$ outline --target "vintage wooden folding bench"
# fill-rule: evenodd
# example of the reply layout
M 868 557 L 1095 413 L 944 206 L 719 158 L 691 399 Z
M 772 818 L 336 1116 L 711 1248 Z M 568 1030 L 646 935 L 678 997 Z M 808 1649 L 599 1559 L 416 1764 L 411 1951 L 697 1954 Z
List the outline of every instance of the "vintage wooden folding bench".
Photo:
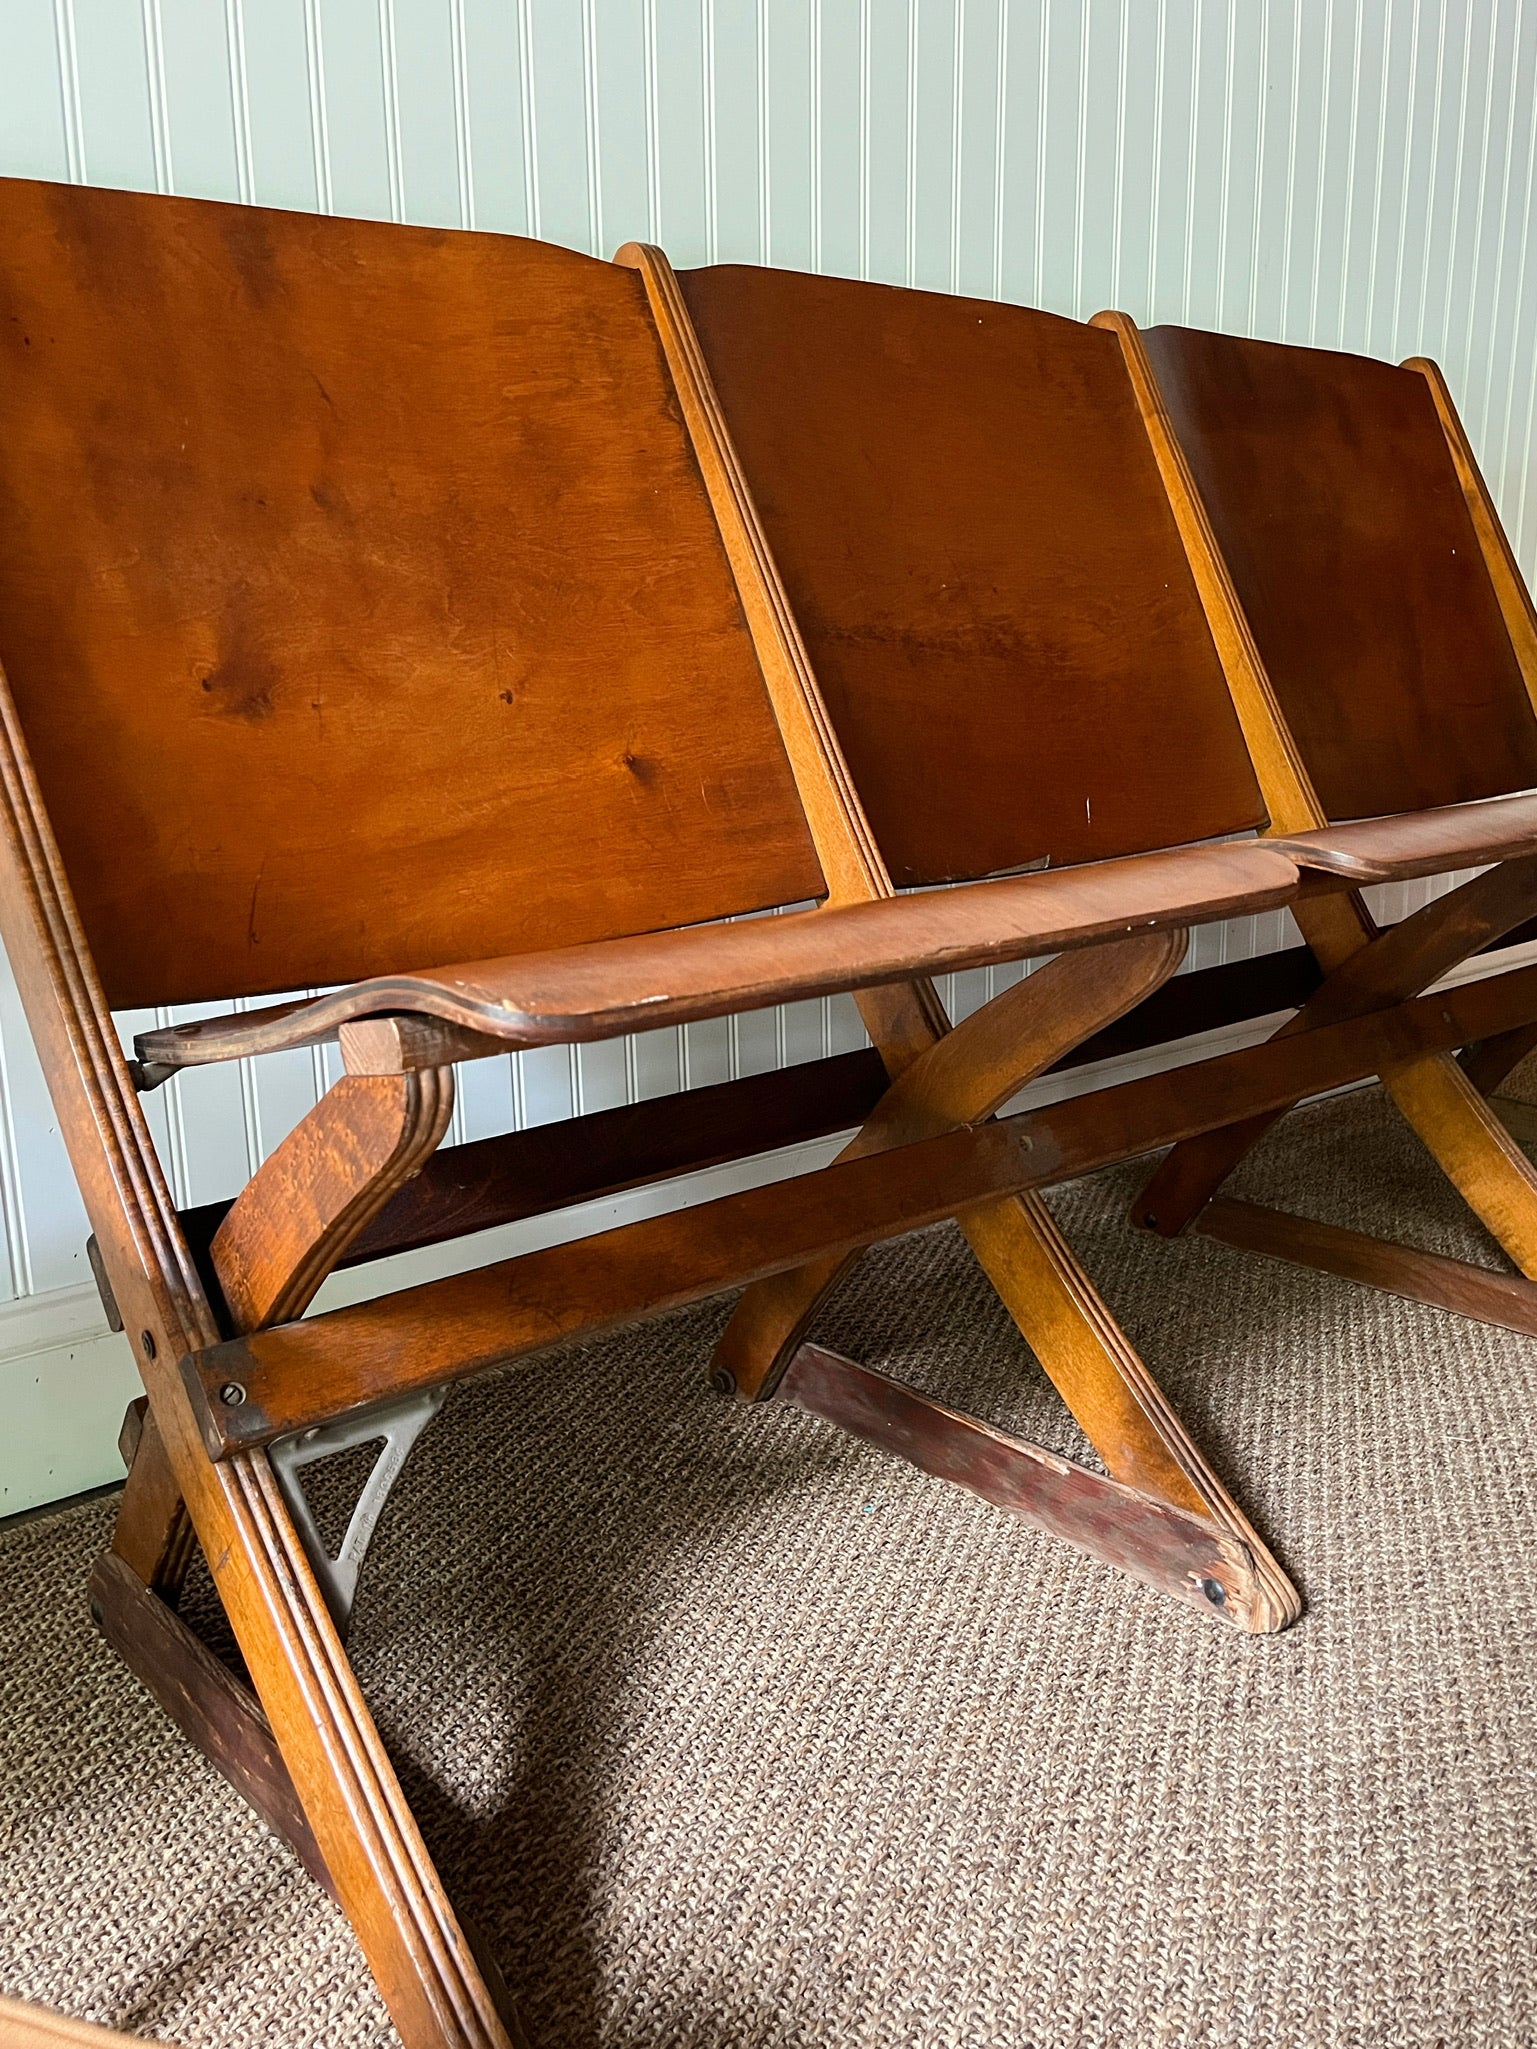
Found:
M 347 1662 L 342 1640 L 368 1535 L 407 1448 L 454 1380 L 725 1288 L 809 1269 L 815 1297 L 833 1263 L 874 1240 L 959 1214 L 1104 1455 L 1109 1479 L 1007 1437 L 814 1344 L 782 1343 L 786 1299 L 748 1294 L 721 1357 L 741 1392 L 794 1400 L 1243 1628 L 1279 1627 L 1297 1598 L 1202 1460 L 1032 1196 L 1056 1182 L 1379 1068 L 1388 1042 L 1372 1016 L 1207 1064 L 1199 1096 L 1166 1074 L 1021 1115 L 988 1115 L 1042 1067 L 1092 1038 L 1171 974 L 1190 924 L 1289 902 L 1299 871 L 1283 844 L 1173 845 L 1262 815 L 1231 730 L 1208 718 L 1220 791 L 1204 813 L 1135 803 L 1059 873 L 994 873 L 1072 843 L 1059 823 L 979 837 L 952 871 L 991 879 L 898 895 L 821 696 L 675 280 L 654 254 L 617 268 L 536 244 L 14 182 L 0 185 L 0 650 L 5 666 L 0 922 L 87 1204 L 103 1288 L 138 1352 L 148 1397 L 124 1427 L 130 1474 L 112 1550 L 92 1580 L 101 1626 L 171 1712 L 343 1903 L 407 2044 L 507 2042 L 511 2013 L 440 1885 Z M 781 1075 L 438 1154 L 458 1060 L 856 989 L 889 1066 Z M 823 1171 L 324 1314 L 301 1314 L 331 1269 L 864 1118 L 851 1154 Z M 138 1100 L 182 1067 L 338 1039 L 345 1073 L 230 1205 L 176 1214 Z M 1123 547 L 1117 595 L 1069 578 L 1050 604 L 1085 619 L 1013 650 L 1074 687 L 1131 659 L 1094 655 L 1139 590 L 1146 651 L 1213 674 L 1184 585 L 1169 599 Z M 1537 1017 L 1537 978 L 1393 1011 L 1390 1044 L 1444 1051 Z M 304 1504 L 302 1468 L 329 1450 L 384 1442 L 339 1556 L 328 1556 Z M 246 1666 L 232 1673 L 178 1619 L 174 1602 L 194 1544 L 206 1554 Z M 1057 958 L 948 1032 L 928 977 L 1040 954 Z M 1092 351 L 1055 392 L 1079 430 L 1102 399 L 1128 417 L 1116 345 L 1080 329 Z M 1110 437 L 1168 579 L 1183 571 L 1145 448 Z M 224 1017 L 149 1030 L 125 1058 L 113 1010 L 282 997 Z
M 101 1627 L 168 1709 L 344 1905 L 407 2044 L 503 2044 L 515 2023 L 445 1896 L 342 1649 L 362 1552 L 399 1463 L 451 1383 L 486 1366 L 1032 1190 L 1189 1129 L 1156 1081 L 1107 1122 L 1074 1106 L 984 1122 L 1031 1074 L 1121 1013 L 1173 971 L 1189 924 L 1287 902 L 1298 872 L 1284 851 L 1248 842 L 1146 854 L 901 896 L 886 882 L 665 279 L 533 244 L 7 180 L 0 188 L 0 657 L 5 665 L 0 923 L 88 1210 L 103 1294 L 133 1343 L 148 1394 L 124 1424 L 130 1474 L 112 1547 L 91 1584 Z M 1293 1597 L 1041 1219 L 1055 1303 L 1114 1363 L 1083 1375 L 1113 1472 L 1151 1440 L 1174 1480 L 1150 1494 L 1039 1451 L 812 1345 L 796 1350 L 777 1391 L 1244 1628 L 1277 1627 Z M 863 991 L 900 1078 L 782 1076 L 438 1154 L 460 1059 L 604 1037 L 849 988 Z M 871 1112 L 857 1156 L 817 1173 L 325 1314 L 301 1315 L 331 1268 L 854 1121 Z M 338 1039 L 345 1073 L 230 1205 L 176 1214 L 139 1099 L 182 1067 Z M 337 1557 L 307 1514 L 302 1468 L 329 1450 L 384 1443 Z M 1044 953 L 1057 961 L 943 1035 L 924 977 Z M 245 1663 L 234 1673 L 177 1618 L 176 1598 L 195 1545 L 206 1555 Z M 282 997 L 220 1018 L 151 1029 L 125 1058 L 113 1011 Z M 1215 1114 L 1288 1098 L 1286 1061 L 1234 1071 Z M 1230 803 L 1256 808 L 1240 763 Z
M 1500 863 L 1382 933 L 1357 894 L 1294 906 L 1322 978 L 1286 1031 L 1412 998 L 1481 950 L 1510 937 L 1537 911 L 1537 863 L 1501 857 L 1522 847 L 1537 808 L 1537 616 L 1439 369 L 1424 358 L 1396 367 L 1352 355 L 1163 327 L 1142 336 L 1119 315 L 1107 317 L 1126 347 L 1188 544 L 1237 603 L 1230 679 L 1271 817 L 1286 834 L 1375 849 L 1403 847 L 1432 829 L 1444 836 L 1443 870 Z M 1273 1112 L 1182 1142 L 1166 1157 L 1136 1205 L 1138 1221 L 1168 1236 L 1192 1227 L 1232 1244 L 1297 1261 L 1523 1331 L 1537 1330 L 1537 1173 L 1488 1097 L 1537 1040 L 1530 1021 L 1451 1054 L 1389 1062 L 1381 1078 L 1399 1109 L 1518 1271 L 1514 1276 L 1217 1194 L 1226 1177 L 1281 1113 Z
M 1490 647 L 1489 678 L 1469 673 L 1449 706 L 1425 678 L 1418 729 L 1375 715 L 1423 765 L 1417 785 L 1380 768 L 1320 809 L 1293 752 L 1281 754 L 1263 669 L 1236 597 L 1182 475 L 1131 323 L 1082 325 L 1033 311 L 789 273 L 721 266 L 676 280 L 875 841 L 872 870 L 901 884 L 930 884 L 1047 857 L 1053 866 L 1242 829 L 1259 818 L 1311 872 L 1295 910 L 1329 974 L 1283 1039 L 1306 1072 L 1311 1048 L 1335 1075 L 1337 1035 L 1364 1027 L 1392 1054 L 1383 1071 L 1448 1156 L 1476 1139 L 1513 1189 L 1529 1189 L 1533 1174 L 1453 1058 L 1454 1039 L 1413 1058 L 1427 1010 L 1409 999 L 1537 910 L 1537 798 L 1465 802 L 1537 780 L 1537 733 L 1424 377 L 1381 371 L 1425 439 L 1418 475 L 1377 486 L 1403 489 L 1417 551 L 1394 565 L 1446 649 Z M 1039 1197 L 961 1219 L 979 1258 L 1112 1472 L 1151 1492 L 1172 1486 L 1156 1444 L 1120 1435 L 1106 1390 L 1134 1384 L 1138 1363 L 1067 1253 Z M 748 1386 L 781 1369 L 838 1265 L 832 1261 L 749 1289 L 724 1339 L 720 1361 Z M 1343 963 L 1351 937 L 1371 930 L 1350 880 L 1397 880 L 1489 860 L 1504 863 Z M 1317 593 L 1354 591 L 1353 564 L 1336 581 L 1293 561 L 1280 581 L 1307 663 L 1318 637 L 1305 626 Z M 867 1016 L 889 1063 L 939 1025 L 928 1015 Z M 1222 1062 L 1189 1065 L 1166 1082 L 1188 1117 L 1207 1111 Z M 1497 682 L 1507 689 L 1468 762 L 1456 743 L 1465 704 L 1479 705 Z M 1176 1146 L 1154 1189 L 1233 1141 L 1224 1128 Z M 1276 401 L 1255 436 L 1298 445 L 1295 407 Z M 1257 1013 L 1300 1000 L 1257 962 Z M 1502 1015 L 1527 1016 L 1531 971 L 1503 978 Z M 1325 828 L 1325 818 L 1356 819 L 1399 799 L 1424 807 L 1408 817 Z M 1206 1022 L 1164 1006 L 1142 1044 Z M 1228 711 L 1232 692 L 1264 790 L 1258 803 Z M 1483 1059 L 1533 1043 L 1530 1023 L 1488 1037 Z M 1384 459 L 1398 462 L 1403 429 L 1395 414 L 1377 429 Z M 1357 631 L 1333 636 L 1356 659 L 1385 660 Z M 1500 1299 L 1521 1283 L 1479 1274 L 1475 1283 Z M 1112 1126 L 1123 1091 L 1088 1099 Z M 1531 636 L 1524 592 L 1512 581 L 1513 619 Z M 1268 525 L 1249 536 L 1270 569 Z M 1467 569 L 1433 567 L 1456 544 Z M 1392 646 L 1406 663 L 1413 621 Z

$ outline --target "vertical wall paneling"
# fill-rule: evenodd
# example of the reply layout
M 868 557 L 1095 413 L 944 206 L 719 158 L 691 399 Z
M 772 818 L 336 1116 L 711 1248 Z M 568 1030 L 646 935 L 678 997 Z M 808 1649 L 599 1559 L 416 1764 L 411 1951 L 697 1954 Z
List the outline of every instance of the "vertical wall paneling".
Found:
M 1537 0 L 5 0 L 0 9 L 0 171 L 545 237 L 603 256 L 634 236 L 661 240 L 679 263 L 759 260 L 1030 303 L 1079 317 L 1116 303 L 1144 320 L 1179 319 L 1396 358 L 1421 349 L 1441 357 L 1524 565 L 1537 563 L 1533 438 L 1537 425 Z M 106 1416 L 118 1369 L 93 1340 L 81 1251 L 84 1221 L 13 988 L 0 985 L 0 1280 L 0 1410 L 15 1445 L 58 1408 L 28 1361 L 71 1359 L 85 1414 Z M 587 1048 L 480 1062 L 462 1072 L 453 1138 L 482 1136 L 862 1043 L 855 1006 L 841 999 Z M 188 1077 L 148 1100 L 151 1120 L 179 1201 L 227 1193 L 311 1106 L 335 1067 L 329 1055 L 303 1053 Z M 1280 913 L 1197 934 L 1190 966 L 1295 943 L 1292 921 Z M 1022 970 L 952 977 L 947 998 L 966 1012 Z M 77 1485 L 96 1454 L 68 1447 L 42 1462 Z M 0 1510 L 16 1501 L 14 1475 L 0 1460 Z M 1395 913 L 1425 900 L 1417 884 L 1392 894 Z

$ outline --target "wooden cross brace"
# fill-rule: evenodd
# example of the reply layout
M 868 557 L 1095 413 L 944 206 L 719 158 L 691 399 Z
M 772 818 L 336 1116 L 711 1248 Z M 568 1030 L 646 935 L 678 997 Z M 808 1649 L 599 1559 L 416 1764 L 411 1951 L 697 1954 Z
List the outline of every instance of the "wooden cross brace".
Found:
M 1183 1141 L 1168 1154 L 1133 1205 L 1135 1221 L 1165 1237 L 1193 1228 L 1228 1243 L 1344 1275 L 1409 1297 L 1522 1330 L 1537 1330 L 1537 1173 L 1486 1098 L 1537 1039 L 1530 1027 L 1519 1027 L 1475 1044 L 1461 1063 L 1447 1052 L 1384 1065 L 1380 1077 L 1399 1109 L 1474 1211 L 1520 1271 L 1520 1279 L 1256 1205 L 1221 1199 L 1216 1191 L 1286 1110 L 1276 1109 Z M 1419 994 L 1523 922 L 1537 903 L 1537 858 L 1500 862 L 1381 934 L 1360 905 L 1361 943 L 1343 951 L 1322 985 L 1276 1036 L 1289 1037 L 1391 1007 Z

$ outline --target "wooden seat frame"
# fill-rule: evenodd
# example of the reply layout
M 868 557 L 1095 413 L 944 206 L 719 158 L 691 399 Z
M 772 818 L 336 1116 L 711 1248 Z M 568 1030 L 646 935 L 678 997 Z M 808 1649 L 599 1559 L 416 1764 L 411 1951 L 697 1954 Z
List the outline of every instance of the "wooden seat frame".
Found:
M 1348 825 L 1330 824 L 1274 691 L 1141 336 L 1127 315 L 1097 316 L 1119 335 L 1192 562 L 1227 626 L 1230 686 L 1276 833 L 1304 861 L 1309 845 L 1403 846 L 1414 836 L 1450 830 L 1443 869 L 1491 860 L 1500 863 L 1384 931 L 1356 892 L 1314 901 L 1305 894 L 1292 909 L 1324 979 L 1281 1030 L 1303 1036 L 1320 1024 L 1402 1004 L 1522 928 L 1537 907 L 1537 863 L 1520 856 L 1524 825 L 1537 800 L 1524 794 Z M 1406 1297 L 1516 1330 L 1537 1334 L 1537 1173 L 1493 1101 L 1504 1078 L 1537 1044 L 1536 1022 L 1471 1042 L 1462 1049 L 1388 1064 L 1379 1077 L 1399 1111 L 1518 1272 L 1515 1276 L 1218 1193 L 1223 1183 L 1285 1111 L 1275 1110 L 1186 1140 L 1174 1147 L 1133 1204 L 1136 1222 L 1169 1238 L 1191 1228 L 1230 1245 L 1329 1272 Z M 1537 709 L 1537 613 L 1439 367 L 1417 356 L 1403 366 L 1425 378 L 1521 679 Z
M 344 1906 L 405 2043 L 503 2046 L 519 2034 L 498 1975 L 450 1905 L 349 1666 L 326 1559 L 307 1546 L 269 1447 L 368 1418 L 486 1368 L 734 1286 L 791 1276 L 744 1297 L 715 1369 L 744 1398 L 789 1400 L 964 1485 L 1212 1616 L 1251 1630 L 1284 1626 L 1300 1602 L 1112 1319 L 1040 1200 L 1048 1187 L 1181 1138 L 1282 1109 L 1303 1093 L 1525 1028 L 1537 1017 L 1537 971 L 1326 1019 L 1271 1044 L 1021 1114 L 992 1116 L 1023 1084 L 1159 989 L 1178 963 L 1190 924 L 1292 902 L 1305 866 L 1321 914 L 1354 875 L 1424 873 L 1427 848 L 1244 842 L 898 898 L 871 840 L 670 271 L 657 251 L 632 249 L 718 524 L 832 899 L 824 910 L 366 982 L 336 999 L 143 1035 L 132 1064 L 122 1054 L 10 695 L 0 701 L 0 924 L 84 1196 L 107 1302 L 136 1349 L 148 1396 L 124 1427 L 129 1476 L 111 1550 L 93 1577 L 93 1605 L 107 1635 L 175 1718 Z M 516 1046 L 573 1041 L 841 988 L 856 990 L 891 1086 L 861 1067 L 842 1093 L 782 1075 L 722 1093 L 689 1151 L 596 1132 L 564 1199 L 846 1124 L 862 1112 L 860 1136 L 828 1169 L 305 1319 L 300 1313 L 335 1266 L 550 1206 L 529 1196 L 530 1163 L 549 1158 L 547 1135 L 518 1133 L 468 1169 L 434 1152 L 450 1113 L 453 1063 Z M 808 1316 L 850 1254 L 878 1239 L 955 1217 L 1109 1470 L 1109 1479 L 979 1423 L 802 1339 Z M 156 1159 L 139 1094 L 183 1066 L 336 1036 L 347 1071 L 229 1207 L 178 1217 Z M 951 1030 L 929 979 L 940 971 L 1051 950 L 1054 961 Z M 191 1633 L 174 1610 L 194 1546 L 205 1554 L 255 1690 Z M 1519 849 L 1537 854 L 1537 819 Z

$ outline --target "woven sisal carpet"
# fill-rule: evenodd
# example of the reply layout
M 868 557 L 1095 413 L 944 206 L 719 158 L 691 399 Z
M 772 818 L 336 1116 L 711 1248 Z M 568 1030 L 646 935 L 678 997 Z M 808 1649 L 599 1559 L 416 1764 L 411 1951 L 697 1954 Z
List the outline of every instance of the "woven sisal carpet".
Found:
M 453 1891 L 495 1943 L 537 2043 L 684 2049 L 1184 2049 L 1184 2045 L 1528 2045 L 1537 2040 L 1537 1626 L 1529 1583 L 1537 1536 L 1537 1344 L 1194 1241 L 1173 1247 L 1135 1237 L 1122 1222 L 1135 1174 L 1067 1190 L 1057 1211 L 1166 1387 L 1304 1587 L 1309 1613 L 1283 1637 L 1242 1640 L 794 1413 L 741 1414 L 700 1383 L 719 1306 L 461 1390 L 415 1456 L 378 1539 L 354 1634 L 358 1669 Z M 111 1520 L 104 1502 L 0 1534 L 0 1989 L 186 2045 L 368 2045 L 393 2039 L 343 1921 L 97 1642 L 84 1611 L 85 1574 Z M 823 1326 L 826 1339 L 1066 1451 L 1076 1436 L 949 1228 L 870 1256 Z M 1243 1188 L 1473 1257 L 1489 1253 L 1376 1096 L 1311 1110 L 1245 1170 Z

